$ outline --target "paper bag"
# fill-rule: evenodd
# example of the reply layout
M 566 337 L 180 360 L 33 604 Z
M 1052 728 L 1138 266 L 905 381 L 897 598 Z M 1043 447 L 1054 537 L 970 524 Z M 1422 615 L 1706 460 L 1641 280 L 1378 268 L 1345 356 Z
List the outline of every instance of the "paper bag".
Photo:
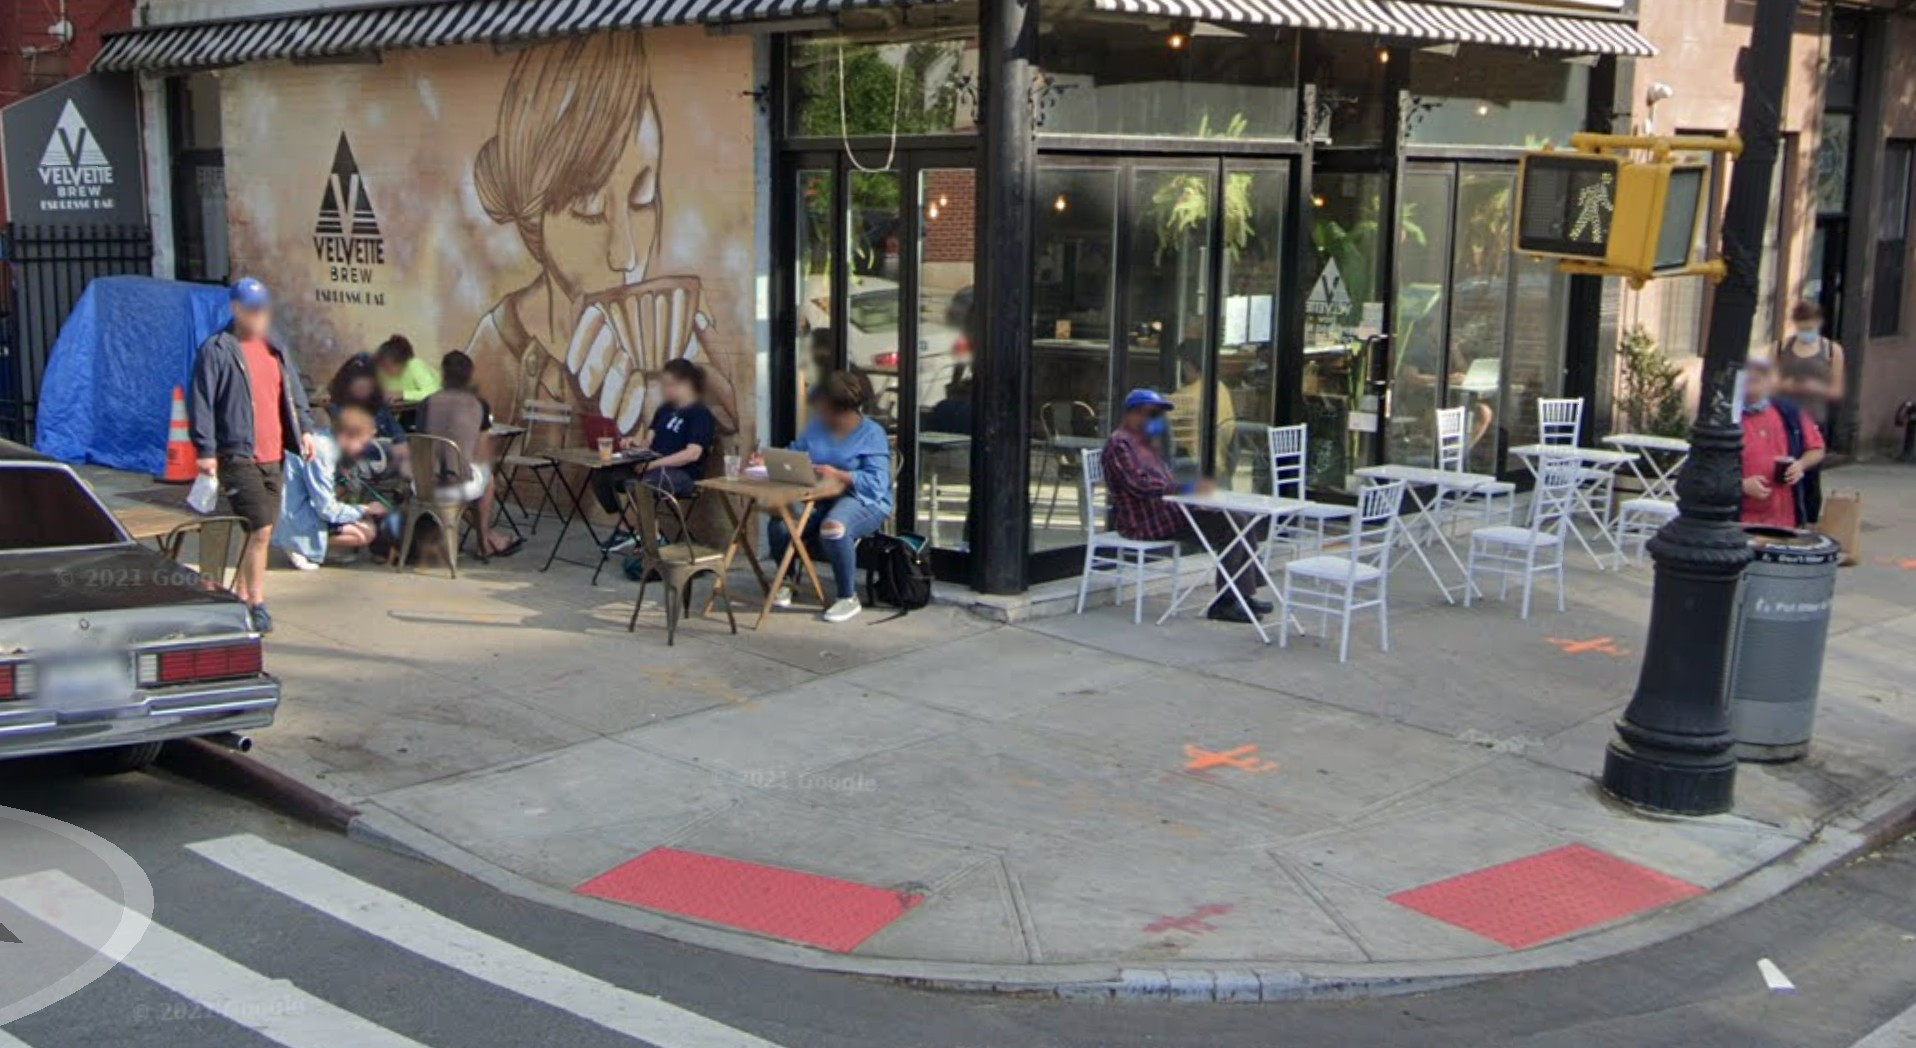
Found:
M 186 498 L 186 505 L 196 512 L 204 515 L 213 513 L 218 507 L 219 485 L 216 477 L 210 474 L 200 473 L 195 479 Z
M 1816 530 L 1840 543 L 1843 553 L 1841 565 L 1854 567 L 1861 559 L 1862 503 L 1860 492 L 1832 492 L 1825 496 Z

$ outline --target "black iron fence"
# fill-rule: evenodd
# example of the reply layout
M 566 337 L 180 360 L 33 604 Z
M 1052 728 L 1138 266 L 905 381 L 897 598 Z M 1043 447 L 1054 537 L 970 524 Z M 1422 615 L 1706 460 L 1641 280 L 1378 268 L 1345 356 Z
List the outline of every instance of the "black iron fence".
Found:
M 150 228 L 145 225 L 80 226 L 8 224 L 0 236 L 0 437 L 31 443 L 39 390 L 49 355 L 63 324 L 89 282 L 100 276 L 150 274 L 153 251 Z

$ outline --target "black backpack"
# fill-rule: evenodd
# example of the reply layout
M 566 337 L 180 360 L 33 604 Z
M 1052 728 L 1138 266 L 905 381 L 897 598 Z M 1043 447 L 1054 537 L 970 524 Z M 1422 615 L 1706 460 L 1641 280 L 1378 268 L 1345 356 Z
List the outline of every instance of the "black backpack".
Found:
M 886 606 L 899 608 L 898 617 L 928 605 L 931 601 L 933 577 L 926 541 L 921 536 L 875 533 L 863 539 L 858 548 L 858 562 L 866 571 L 866 604 L 873 606 Z

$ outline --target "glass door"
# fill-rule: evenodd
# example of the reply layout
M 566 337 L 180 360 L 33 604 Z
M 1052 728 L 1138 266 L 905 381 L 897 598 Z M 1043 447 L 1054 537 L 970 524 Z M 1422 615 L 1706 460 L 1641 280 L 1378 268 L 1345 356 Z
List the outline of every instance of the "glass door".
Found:
M 911 375 L 913 432 L 912 493 L 914 527 L 940 549 L 969 550 L 970 544 L 971 453 L 973 432 L 973 354 L 979 318 L 974 290 L 976 251 L 976 172 L 970 167 L 919 167 L 915 178 L 918 227 L 914 264 L 914 351 L 905 370 Z
M 1314 264 L 1301 291 L 1305 321 L 1303 395 L 1309 438 L 1310 487 L 1315 490 L 1353 492 L 1362 484 L 1354 470 L 1381 461 L 1381 435 L 1390 412 L 1388 370 L 1390 342 L 1384 313 L 1388 175 L 1374 171 L 1344 172 L 1319 170 L 1313 174 L 1310 220 Z

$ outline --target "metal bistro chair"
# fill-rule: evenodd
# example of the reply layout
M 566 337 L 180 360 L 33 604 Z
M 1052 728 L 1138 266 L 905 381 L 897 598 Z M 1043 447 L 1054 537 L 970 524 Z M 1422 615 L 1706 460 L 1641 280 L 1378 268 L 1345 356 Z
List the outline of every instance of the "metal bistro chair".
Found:
M 1267 427 L 1272 496 L 1308 501 L 1309 477 L 1308 452 L 1308 430 L 1305 424 Z M 1328 522 L 1348 515 L 1336 507 L 1312 506 L 1293 515 L 1294 523 L 1281 529 L 1273 527 L 1265 548 L 1267 565 L 1279 547 L 1288 547 L 1297 557 L 1321 552 L 1327 539 Z
M 661 511 L 674 521 L 682 538 L 691 534 L 687 515 L 679 500 L 667 491 L 644 486 L 624 494 L 625 508 L 637 522 L 638 554 L 642 566 L 635 606 L 628 623 L 628 632 L 634 632 L 647 588 L 654 578 L 664 585 L 668 646 L 674 645 L 677 625 L 692 605 L 691 587 L 700 576 L 711 575 L 713 595 L 723 601 L 731 632 L 737 634 L 737 624 L 723 571 L 725 551 L 697 545 L 685 538 L 668 543 L 662 541 L 660 522 Z
M 1040 418 L 1045 440 L 1045 457 L 1041 463 L 1040 486 L 1047 471 L 1051 474 L 1054 485 L 1045 516 L 1044 529 L 1050 528 L 1061 491 L 1070 474 L 1079 467 L 1081 461 L 1060 438 L 1076 437 L 1082 423 L 1086 428 L 1096 428 L 1097 412 L 1091 405 L 1082 401 L 1051 401 L 1041 405 Z M 1093 511 L 1089 504 L 1079 507 L 1086 516 Z
M 1476 588 L 1475 582 L 1480 564 L 1500 575 L 1500 600 L 1506 597 L 1510 578 L 1517 575 L 1524 580 L 1520 618 L 1528 619 L 1535 577 L 1541 574 L 1554 574 L 1557 585 L 1557 611 L 1565 611 L 1565 555 L 1571 518 L 1577 508 L 1578 460 L 1571 456 L 1550 455 L 1541 463 L 1539 484 L 1533 491 L 1529 526 L 1499 525 L 1481 528 L 1471 531 L 1465 586 L 1465 605 L 1470 607 Z
M 221 515 L 200 518 L 174 527 L 160 541 L 159 550 L 169 559 L 180 562 L 185 542 L 189 536 L 197 536 L 198 573 L 223 590 L 227 587 L 228 570 L 235 566 L 239 546 L 243 544 L 246 522 L 244 518 L 230 515 Z
M 1287 611 L 1287 619 L 1280 634 L 1280 647 L 1287 647 L 1291 621 L 1299 611 L 1317 611 L 1325 629 L 1331 616 L 1341 619 L 1339 662 L 1347 662 L 1352 618 L 1357 612 L 1373 607 L 1377 608 L 1382 651 L 1389 652 L 1388 587 L 1390 563 L 1406 487 L 1402 480 L 1366 487 L 1360 493 L 1357 513 L 1351 524 L 1344 552 L 1323 554 L 1292 561 L 1285 568 L 1282 605 Z
M 526 430 L 517 452 L 502 459 L 499 464 L 501 485 L 500 508 L 516 532 L 517 525 L 506 511 L 509 503 L 521 515 L 529 517 L 529 533 L 535 534 L 548 506 L 556 516 L 561 515 L 560 503 L 554 496 L 552 487 L 558 465 L 543 452 L 562 447 L 573 426 L 574 410 L 570 404 L 536 399 L 524 402 L 520 421 Z M 530 472 L 540 491 L 536 506 L 528 507 L 519 491 L 517 482 L 522 471 Z M 534 440 L 543 433 L 546 439 Z
M 1181 549 L 1176 541 L 1129 539 L 1115 532 L 1101 530 L 1104 511 L 1098 494 L 1103 482 L 1101 449 L 1086 449 L 1082 452 L 1080 486 L 1085 507 L 1083 533 L 1086 552 L 1076 611 L 1083 614 L 1092 575 L 1099 571 L 1118 572 L 1117 594 L 1121 600 L 1125 573 L 1129 572 L 1134 588 L 1134 625 L 1142 622 L 1144 591 L 1148 582 L 1164 579 L 1172 580 L 1174 589 L 1181 570 Z
M 1466 471 L 1467 445 L 1467 410 L 1462 407 L 1439 409 L 1436 413 L 1437 443 L 1437 464 L 1439 469 L 1462 474 Z M 1453 497 L 1456 502 L 1477 507 L 1483 524 L 1501 523 L 1508 524 L 1514 521 L 1515 484 L 1508 481 L 1497 481 L 1470 490 L 1457 492 Z
M 450 576 L 457 579 L 458 551 L 464 536 L 463 526 L 469 519 L 479 539 L 478 554 L 482 563 L 489 561 L 485 537 L 478 518 L 478 503 L 452 499 L 440 501 L 440 492 L 455 485 L 441 482 L 441 475 L 464 477 L 471 475 L 471 465 L 458 445 L 449 439 L 416 433 L 407 436 L 413 491 L 405 503 L 402 538 L 394 568 L 403 571 L 410 556 L 418 522 L 431 517 L 439 526 Z

